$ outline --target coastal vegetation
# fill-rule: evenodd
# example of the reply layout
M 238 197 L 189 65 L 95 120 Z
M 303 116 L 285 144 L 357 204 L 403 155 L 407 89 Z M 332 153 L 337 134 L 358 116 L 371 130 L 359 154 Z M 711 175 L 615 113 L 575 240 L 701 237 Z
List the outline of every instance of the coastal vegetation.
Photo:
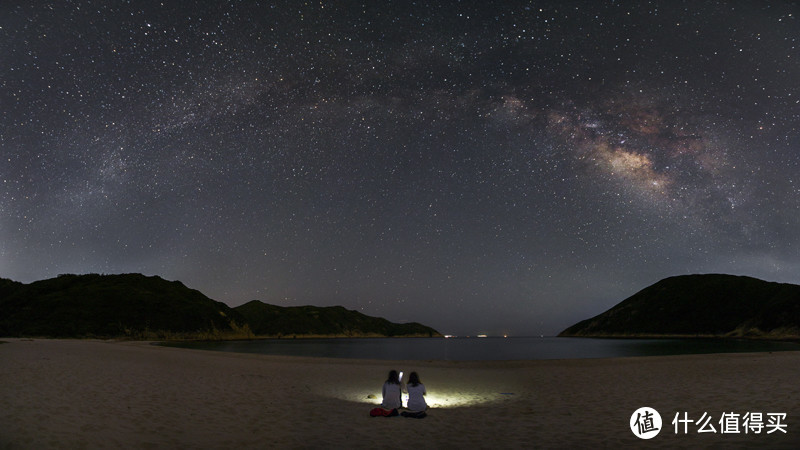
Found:
M 722 337 L 792 339 L 800 338 L 800 285 L 769 282 L 750 277 L 719 274 L 677 276 L 664 279 L 640 291 L 599 315 L 582 321 L 564 330 L 558 336 L 599 337 Z
M 168 281 L 156 276 L 146 276 L 139 274 L 105 275 L 70 275 L 25 284 L 0 278 L 0 336 L 28 337 L 111 338 L 174 340 L 179 339 L 248 339 L 260 337 L 405 336 L 440 336 L 436 330 L 416 323 L 397 324 L 381 318 L 370 317 L 341 307 L 282 307 L 253 301 L 236 308 L 232 308 L 176 281 Z
M 341 337 L 393 337 L 397 336 L 430 337 L 441 336 L 436 330 L 418 323 L 393 323 L 385 319 L 368 316 L 356 311 L 348 310 L 341 306 L 325 307 L 307 306 L 281 307 L 254 300 L 234 309 L 243 316 L 255 335 L 277 337 L 295 337 L 299 335 L 317 335 Z

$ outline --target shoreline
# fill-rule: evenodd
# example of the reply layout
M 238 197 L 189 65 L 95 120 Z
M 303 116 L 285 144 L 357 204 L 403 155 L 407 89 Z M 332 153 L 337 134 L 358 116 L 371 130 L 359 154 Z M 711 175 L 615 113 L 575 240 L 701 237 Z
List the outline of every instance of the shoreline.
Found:
M 649 333 L 630 334 L 616 333 L 590 334 L 566 334 L 560 333 L 554 337 L 565 338 L 607 339 L 708 339 L 731 340 L 773 341 L 780 342 L 800 342 L 800 335 L 777 335 L 763 334 L 741 335 L 719 334 L 671 334 Z
M 330 448 L 353 447 L 428 448 L 483 447 L 501 448 L 540 447 L 636 447 L 644 445 L 629 429 L 630 414 L 644 405 L 662 412 L 664 431 L 646 445 L 654 448 L 741 447 L 797 448 L 800 440 L 800 387 L 796 381 L 800 368 L 800 352 L 740 353 L 588 359 L 485 361 L 398 361 L 263 355 L 196 350 L 152 345 L 150 341 L 53 340 L 4 339 L 0 347 L 0 448 L 7 448 L 189 448 Z M 724 412 L 786 413 L 787 433 L 753 434 L 675 434 L 670 423 L 675 412 L 685 412 L 697 420 L 705 411 L 717 421 Z M 429 415 L 423 420 L 369 417 L 368 411 L 379 402 L 381 385 L 389 369 L 418 372 L 428 391 Z
M 439 339 L 422 339 L 420 343 L 415 339 L 399 339 L 402 343 L 377 339 L 371 340 L 349 339 L 343 342 L 335 339 L 301 340 L 182 341 L 174 342 L 161 342 L 157 344 L 172 347 L 216 351 L 311 357 L 331 357 L 339 359 L 371 359 L 388 360 L 405 359 L 459 361 L 591 359 L 699 354 L 800 351 L 800 345 L 794 342 L 780 341 L 757 341 L 737 339 L 606 339 L 592 338 L 576 339 L 552 337 L 517 337 L 505 338 L 497 337 L 484 339 L 473 338 Z M 487 341 L 496 342 L 490 345 Z

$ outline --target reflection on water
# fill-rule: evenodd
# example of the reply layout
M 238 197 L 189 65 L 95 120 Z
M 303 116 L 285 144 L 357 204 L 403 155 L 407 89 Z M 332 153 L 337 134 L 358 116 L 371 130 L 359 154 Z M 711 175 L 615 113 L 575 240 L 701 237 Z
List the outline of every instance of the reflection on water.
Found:
M 239 341 L 172 343 L 166 345 L 208 350 L 277 355 L 364 359 L 401 360 L 448 360 L 455 361 L 478 360 L 509 360 L 572 359 L 716 353 L 785 351 L 800 350 L 800 344 L 791 342 L 725 339 L 612 339 L 531 337 L 527 338 L 408 338 L 308 339 L 278 339 Z

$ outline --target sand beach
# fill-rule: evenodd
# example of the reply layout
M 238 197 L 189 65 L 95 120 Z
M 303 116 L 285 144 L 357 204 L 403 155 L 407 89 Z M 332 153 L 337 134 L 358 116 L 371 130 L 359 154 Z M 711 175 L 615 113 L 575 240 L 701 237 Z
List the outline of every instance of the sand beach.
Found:
M 0 449 L 101 448 L 539 448 L 800 448 L 800 352 L 701 355 L 573 360 L 474 362 L 357 360 L 266 356 L 160 347 L 144 342 L 3 339 L 0 345 Z M 369 411 L 379 401 L 382 382 L 390 369 L 418 372 L 428 389 L 429 415 L 424 419 L 369 417 Z M 649 440 L 638 439 L 630 429 L 631 414 L 645 405 L 661 413 L 663 422 L 660 434 Z M 672 423 L 675 414 L 699 422 L 705 412 L 716 432 L 698 433 L 699 424 L 689 422 L 676 433 Z M 764 427 L 746 428 L 741 421 L 746 413 L 762 413 Z M 776 426 L 768 426 L 773 414 L 787 414 Z M 726 413 L 729 432 L 721 434 Z

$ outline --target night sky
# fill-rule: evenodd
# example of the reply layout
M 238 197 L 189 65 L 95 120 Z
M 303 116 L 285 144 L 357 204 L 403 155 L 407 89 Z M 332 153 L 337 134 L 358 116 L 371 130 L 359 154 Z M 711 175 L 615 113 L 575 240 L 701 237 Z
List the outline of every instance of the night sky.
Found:
M 692 273 L 729 273 L 800 284 L 800 11 L 796 2 L 697 1 L 473 2 L 38 1 L 4 0 L 0 6 L 0 276 L 27 283 L 65 273 L 142 273 L 180 281 L 234 307 L 252 299 L 280 305 L 339 305 L 396 321 L 418 321 L 449 334 L 554 334 L 578 320 L 592 316 L 664 277 Z

